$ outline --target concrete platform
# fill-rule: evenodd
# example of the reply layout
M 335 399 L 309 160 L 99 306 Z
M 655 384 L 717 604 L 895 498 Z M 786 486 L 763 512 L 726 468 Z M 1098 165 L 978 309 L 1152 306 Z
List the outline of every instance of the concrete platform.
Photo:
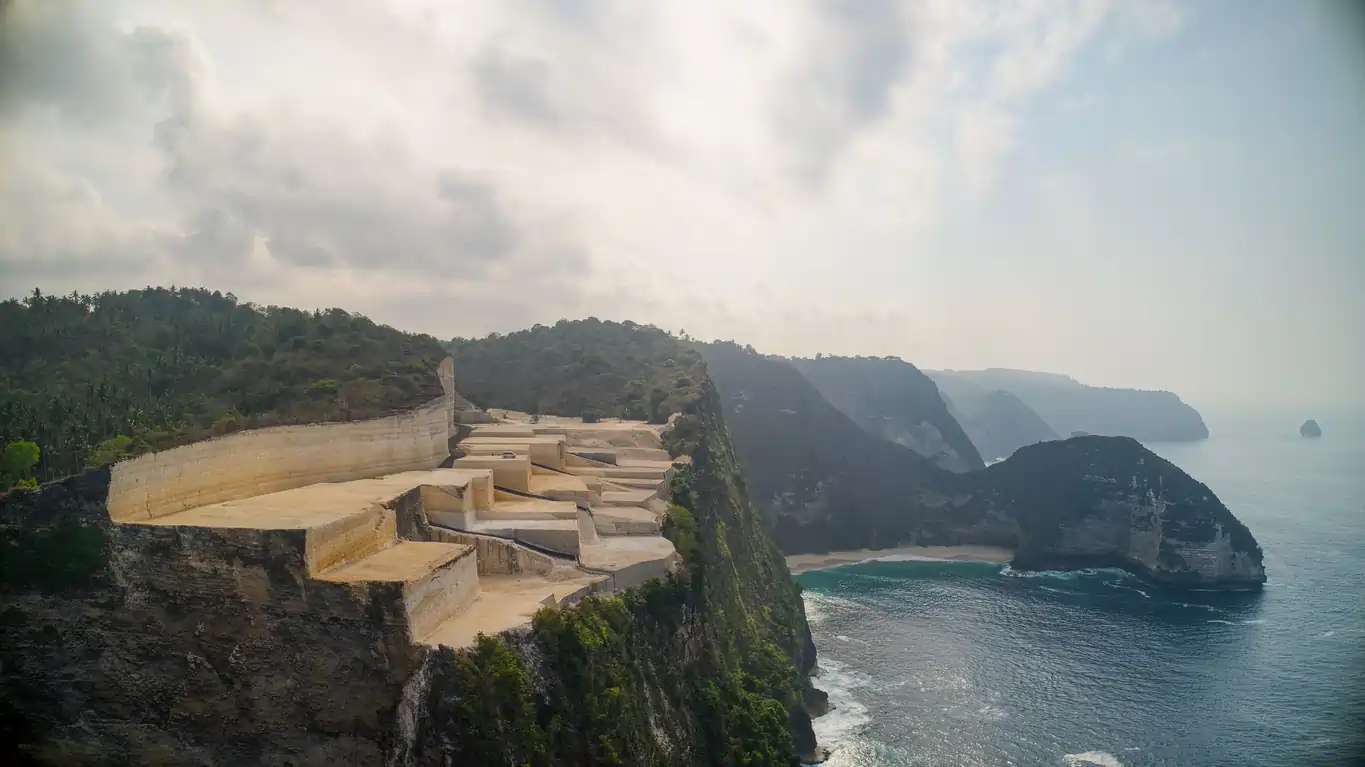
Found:
M 432 571 L 464 556 L 472 555 L 474 546 L 435 542 L 399 541 L 392 545 L 361 559 L 332 568 L 315 576 L 319 580 L 337 582 L 371 581 L 386 582 L 414 582 L 430 576 Z
M 269 530 L 306 530 L 303 558 L 311 575 L 321 573 L 341 564 L 365 557 L 392 544 L 396 536 L 396 523 L 393 513 L 383 505 L 416 488 L 438 488 L 451 494 L 451 507 L 464 506 L 453 499 L 468 493 L 491 495 L 492 489 L 489 472 L 458 469 L 437 469 L 428 471 L 405 472 L 378 478 L 312 485 L 244 499 L 223 502 L 146 520 L 121 524 Z
M 582 548 L 579 523 L 576 513 L 574 518 L 560 519 L 480 519 L 468 528 L 469 532 L 506 538 L 569 557 L 577 556 Z
M 442 623 L 456 617 L 472 603 L 479 593 L 479 579 L 475 547 L 471 545 L 435 542 L 400 541 L 356 561 L 333 568 L 315 577 L 320 580 L 355 584 L 368 582 L 401 583 L 409 633 L 415 638 L 425 635 Z
M 573 466 L 566 466 L 566 471 L 572 474 L 583 476 L 594 476 L 608 479 L 619 478 L 652 479 L 662 483 L 666 478 L 668 469 L 660 469 L 640 467 L 615 467 Z
M 674 466 L 674 461 L 670 460 L 656 460 L 618 457 L 618 466 L 624 468 L 643 468 L 657 470 L 663 472 L 667 472 L 672 470 Z
M 504 494 L 490 509 L 479 511 L 477 518 L 488 520 L 511 519 L 574 519 L 577 514 L 577 506 L 570 501 L 547 500 L 535 498 L 523 498 Z
M 200 507 L 134 523 L 165 526 L 188 526 L 282 530 L 307 529 L 321 526 L 391 500 L 413 488 L 425 486 L 444 487 L 463 492 L 479 479 L 489 477 L 488 471 L 456 468 L 401 473 L 379 478 L 319 484 Z
M 591 503 L 591 494 L 585 480 L 577 476 L 549 472 L 539 473 L 533 473 L 529 481 L 529 493 L 557 500 L 570 501 L 576 504 L 586 506 Z
M 642 506 L 652 498 L 656 497 L 656 493 L 651 490 L 604 491 L 602 494 L 601 505 L 605 507 L 622 506 Z
M 604 507 L 594 510 L 593 519 L 599 534 L 604 536 L 619 535 L 659 535 L 661 528 L 659 515 L 643 507 L 623 506 L 621 507 Z
M 601 538 L 599 543 L 584 547 L 580 555 L 580 561 L 583 565 L 594 569 L 611 571 L 611 589 L 620 590 L 637 586 L 651 578 L 662 577 L 670 571 L 677 561 L 677 554 L 671 542 L 659 536 L 616 536 Z
M 564 598 L 602 583 L 607 577 L 565 568 L 542 577 L 521 575 L 511 576 L 483 576 L 480 580 L 480 594 L 459 614 L 437 626 L 418 640 L 427 645 L 459 648 L 471 645 L 479 633 L 491 635 L 528 624 L 538 609 L 558 604 Z

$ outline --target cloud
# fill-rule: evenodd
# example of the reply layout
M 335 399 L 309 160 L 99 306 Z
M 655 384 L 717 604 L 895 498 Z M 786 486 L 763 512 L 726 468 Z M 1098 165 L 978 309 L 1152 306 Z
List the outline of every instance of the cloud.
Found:
M 791 311 L 861 275 L 889 273 L 932 230 L 952 186 L 960 184 L 978 201 L 989 198 L 1033 97 L 1065 77 L 1072 59 L 1101 26 L 1107 7 L 1096 0 L 998 5 L 941 0 L 841 3 L 824 0 L 642 4 L 626 0 L 473 2 L 454 7 L 426 0 L 247 1 L 227 4 L 176 0 L 10 0 L 0 31 L 0 156 L 14 168 L 0 183 L 0 261 L 8 288 L 92 289 L 148 282 L 202 283 L 281 303 L 355 304 L 375 317 L 434 332 L 510 329 L 503 323 L 589 313 L 685 326 L 706 306 L 743 314 L 758 284 L 776 311 Z M 890 282 L 873 280 L 871 302 L 891 306 L 897 298 Z M 428 308 L 444 305 L 478 311 L 457 321 Z M 857 306 L 829 306 L 824 312 L 856 319 Z M 1157 29 L 1167 17 L 1154 10 L 1138 22 Z M 830 268 L 833 252 L 849 269 Z

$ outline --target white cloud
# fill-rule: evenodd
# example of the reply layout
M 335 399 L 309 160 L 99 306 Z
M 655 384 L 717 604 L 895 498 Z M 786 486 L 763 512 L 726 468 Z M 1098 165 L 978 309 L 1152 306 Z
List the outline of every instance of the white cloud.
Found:
M 879 276 L 903 269 L 958 184 L 978 200 L 987 199 L 1033 98 L 1059 81 L 1108 12 L 1103 0 L 999 4 L 939 0 L 845 4 L 823 0 L 646 4 L 625 0 L 517 0 L 460 3 L 363 0 L 217 3 L 162 0 L 57 1 L 13 0 L 0 53 L 0 155 L 17 161 L 1 186 L 0 264 L 6 291 L 88 289 L 145 282 L 203 283 L 280 303 L 356 305 L 380 319 L 441 334 L 485 332 L 570 315 L 624 316 L 723 335 L 721 316 L 758 326 L 763 312 L 790 312 L 814 305 L 850 328 L 870 305 L 884 318 L 902 292 Z M 1144 29 L 1171 29 L 1172 12 L 1154 9 L 1133 16 Z M 768 297 L 760 309 L 752 300 L 759 285 Z

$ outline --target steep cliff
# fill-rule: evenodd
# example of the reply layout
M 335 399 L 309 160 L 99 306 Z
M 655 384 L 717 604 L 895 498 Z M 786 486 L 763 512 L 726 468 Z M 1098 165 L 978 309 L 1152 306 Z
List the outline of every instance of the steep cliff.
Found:
M 754 354 L 730 343 L 705 347 L 708 370 L 721 393 L 740 460 L 756 506 L 770 519 L 776 539 L 788 554 L 904 544 L 993 544 L 1016 550 L 1016 567 L 1042 569 L 1117 565 L 1159 583 L 1213 587 L 1252 587 L 1264 581 L 1261 553 L 1252 535 L 1207 488 L 1130 438 L 1085 437 L 1021 447 L 1012 457 L 978 472 L 955 474 L 938 468 L 913 451 L 872 437 L 829 404 L 786 360 Z
M 944 392 L 960 405 L 968 398 L 996 390 L 1008 391 L 1019 397 L 1058 434 L 1070 434 L 1074 432 L 1112 436 L 1127 436 L 1144 441 L 1185 441 L 1208 438 L 1208 429 L 1198 412 L 1170 392 L 1087 386 L 1067 376 L 1009 369 L 989 369 L 977 371 L 926 371 Z
M 690 765 L 788 764 L 818 754 L 809 718 L 823 696 L 809 685 L 815 656 L 798 589 L 746 495 L 717 394 L 694 353 L 655 329 L 638 330 L 662 335 L 668 356 L 634 356 L 621 380 L 655 380 L 660 369 L 669 370 L 667 400 L 680 408 L 668 444 L 692 460 L 674 479 L 664 530 L 683 560 L 679 570 L 613 597 L 590 595 L 573 605 L 541 610 L 527 627 L 480 639 L 460 651 L 415 642 L 404 583 L 320 581 L 309 569 L 309 540 L 298 530 L 211 528 L 113 522 L 110 512 L 110 468 L 100 468 L 0 497 L 0 751 L 10 763 L 99 764 Z M 397 530 L 419 542 L 423 531 L 410 493 L 393 502 Z M 700 375 L 682 382 L 672 367 L 693 362 Z M 589 382 L 561 376 L 564 391 L 589 391 Z
M 1039 416 L 1014 394 L 1000 389 L 984 392 L 959 392 L 960 401 L 943 395 L 949 410 L 962 425 L 971 440 L 987 460 L 994 462 L 1008 457 L 1022 446 L 1058 439 L 1058 435 Z
M 1174 585 L 1231 588 L 1257 587 L 1266 581 L 1262 552 L 1248 528 L 1229 511 L 1209 488 L 1131 438 L 1087 436 L 1023 447 L 1009 459 L 986 469 L 954 504 L 974 508 L 974 513 L 999 515 L 1015 520 L 1020 529 L 1013 566 L 1029 569 L 1067 569 L 1103 566 L 1121 567 L 1154 582 Z
M 790 361 L 827 401 L 871 434 L 912 449 L 941 468 L 960 473 L 985 468 L 981 454 L 956 419 L 949 412 L 935 384 L 913 365 L 896 358 L 822 356 L 814 359 L 795 358 Z

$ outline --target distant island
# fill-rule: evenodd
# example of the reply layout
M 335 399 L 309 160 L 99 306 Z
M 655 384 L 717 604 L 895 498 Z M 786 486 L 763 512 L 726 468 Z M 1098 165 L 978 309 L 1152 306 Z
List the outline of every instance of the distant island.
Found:
M 1172 392 L 1088 386 L 1069 376 L 1031 371 L 993 368 L 974 371 L 925 371 L 944 393 L 961 407 L 967 401 L 995 390 L 1005 390 L 1015 395 L 1034 411 L 1058 434 L 1072 434 L 1079 432 L 1103 436 L 1125 436 L 1147 442 L 1190 441 L 1208 438 L 1209 431 L 1200 414 Z
M 1312 438 L 1317 438 L 1322 436 L 1321 428 L 1315 420 L 1309 418 L 1300 428 L 1300 432 L 1301 436 Z

